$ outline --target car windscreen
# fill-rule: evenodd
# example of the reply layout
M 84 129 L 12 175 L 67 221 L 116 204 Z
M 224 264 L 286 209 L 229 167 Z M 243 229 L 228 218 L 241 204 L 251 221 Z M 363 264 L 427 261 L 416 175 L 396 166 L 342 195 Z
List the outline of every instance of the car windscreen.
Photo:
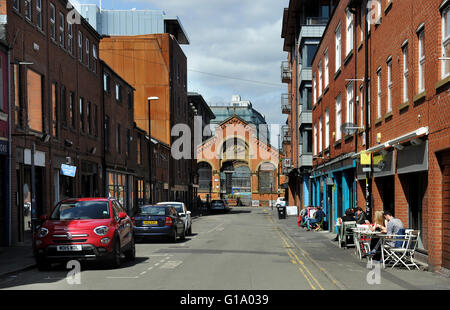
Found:
M 211 204 L 218 205 L 224 205 L 224 202 L 219 200 L 215 200 L 211 202 L 213 203 Z
M 179 213 L 184 213 L 184 210 L 182 205 L 178 204 L 160 204 L 167 207 L 172 207 Z
M 109 206 L 107 201 L 82 201 L 78 202 L 63 202 L 59 203 L 53 212 L 51 219 L 54 220 L 77 220 L 100 219 L 106 219 L 110 218 Z
M 162 216 L 165 216 L 167 211 L 167 206 L 144 206 L 140 208 L 140 210 L 139 214 L 142 215 Z

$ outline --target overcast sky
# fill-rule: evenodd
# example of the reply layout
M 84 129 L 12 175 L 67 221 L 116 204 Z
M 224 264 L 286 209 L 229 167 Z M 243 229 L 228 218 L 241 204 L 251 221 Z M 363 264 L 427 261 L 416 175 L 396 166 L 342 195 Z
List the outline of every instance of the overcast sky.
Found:
M 190 45 L 180 45 L 188 58 L 188 91 L 201 93 L 209 105 L 230 103 L 232 94 L 240 94 L 243 100 L 250 100 L 253 104 L 254 108 L 266 116 L 267 124 L 285 124 L 287 116 L 281 113 L 281 94 L 288 91 L 286 85 L 281 83 L 280 74 L 280 62 L 287 59 L 287 53 L 283 51 L 283 42 L 281 38 L 281 30 L 283 9 L 288 6 L 289 0 L 136 0 L 129 1 L 116 0 L 102 0 L 103 9 L 156 9 L 163 10 L 167 15 L 178 16 L 190 40 Z M 272 143 L 276 144 L 278 130 L 272 130 Z M 99 0 L 78 0 L 82 3 L 91 3 L 99 5 Z M 229 77 L 223 78 L 205 73 Z M 248 82 L 243 80 L 255 81 Z

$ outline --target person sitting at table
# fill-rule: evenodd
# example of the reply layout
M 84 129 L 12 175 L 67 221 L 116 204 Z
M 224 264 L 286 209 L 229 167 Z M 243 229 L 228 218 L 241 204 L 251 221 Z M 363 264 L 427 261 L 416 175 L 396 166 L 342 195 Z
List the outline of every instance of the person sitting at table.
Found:
M 362 208 L 361 207 L 357 207 L 356 212 L 356 221 L 358 225 L 362 225 L 365 224 L 366 220 L 366 215 Z
M 306 220 L 307 230 L 309 231 L 311 230 L 311 226 L 315 226 L 319 224 L 323 219 L 325 215 L 321 207 L 318 207 L 317 210 L 314 215 L 314 218 L 309 218 Z
M 340 219 L 341 225 L 339 226 L 338 227 L 338 231 L 336 236 L 334 240 L 333 238 L 333 241 L 338 241 L 338 240 L 340 233 L 341 227 L 342 229 L 342 223 L 345 222 L 353 221 L 355 220 L 353 214 L 353 209 L 347 209 L 345 212 L 344 216 L 342 218 L 338 218 L 338 223 Z
M 385 220 L 383 215 L 383 211 L 376 211 L 374 217 L 374 221 L 371 225 L 370 223 L 369 229 L 373 232 L 382 232 L 382 230 L 386 228 Z M 375 236 L 372 236 L 370 242 L 370 249 L 372 249 L 369 253 L 365 253 L 364 252 L 363 257 L 370 255 L 374 260 L 379 261 L 381 258 L 381 251 L 377 245 L 379 241 L 379 237 Z
M 387 223 L 386 228 L 381 230 L 385 233 L 388 235 L 395 235 L 404 234 L 404 226 L 401 220 L 397 218 L 393 217 L 393 216 L 389 211 L 385 211 L 387 212 L 384 212 L 384 218 L 386 219 Z M 394 241 L 388 241 L 386 244 L 392 247 L 396 246 Z

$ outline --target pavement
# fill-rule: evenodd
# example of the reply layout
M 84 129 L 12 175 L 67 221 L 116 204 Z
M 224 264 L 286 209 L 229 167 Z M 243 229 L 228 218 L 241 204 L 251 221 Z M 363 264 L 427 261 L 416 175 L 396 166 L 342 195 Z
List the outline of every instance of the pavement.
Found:
M 277 209 L 263 208 L 242 209 L 234 207 L 230 215 L 194 217 L 197 235 L 186 242 L 175 246 L 162 244 L 142 244 L 138 246 L 143 256 L 169 255 L 174 262 L 184 262 L 179 268 L 185 269 L 184 273 L 190 275 L 189 285 L 167 279 L 167 275 L 161 276 L 162 285 L 154 288 L 176 289 L 187 288 L 203 289 L 207 287 L 218 289 L 236 288 L 236 279 L 242 276 L 240 289 L 274 289 L 270 282 L 263 280 L 268 277 L 272 279 L 283 278 L 282 285 L 278 289 L 285 287 L 300 289 L 309 289 L 313 285 L 324 289 L 357 290 L 450 290 L 450 279 L 438 274 L 422 270 L 380 269 L 380 281 L 374 283 L 368 280 L 373 274 L 372 269 L 367 267 L 367 262 L 361 261 L 356 257 L 354 248 L 344 249 L 338 247 L 337 242 L 333 242 L 335 234 L 324 231 L 319 232 L 307 231 L 297 227 L 297 216 L 289 216 L 285 219 L 278 219 Z M 37 277 L 43 276 L 35 270 L 35 264 L 30 244 L 8 248 L 0 248 L 0 277 L 8 276 L 23 271 Z M 146 276 L 140 269 L 143 265 L 137 264 L 118 271 L 128 273 L 117 275 L 125 278 L 131 270 L 136 273 L 140 287 L 149 287 L 150 283 L 141 278 Z M 87 278 L 92 277 L 92 289 L 97 288 L 99 278 L 105 271 L 89 271 Z M 286 256 L 295 268 L 304 268 L 306 274 L 295 275 L 285 261 Z M 229 270 L 235 270 L 236 262 L 251 275 L 246 277 L 238 272 L 234 273 Z M 217 257 L 212 260 L 205 260 L 205 255 Z M 255 264 L 255 254 L 261 262 Z M 205 269 L 213 261 L 214 265 Z
M 361 290 L 394 289 L 419 290 L 450 290 L 450 278 L 444 276 L 440 274 L 434 273 L 427 271 L 427 266 L 423 264 L 419 265 L 422 270 L 409 270 L 397 268 L 391 269 L 392 268 L 381 269 L 381 278 L 380 285 L 370 284 L 368 280 L 373 274 L 369 274 L 373 269 L 369 267 L 366 260 L 361 261 L 356 255 L 355 248 L 351 247 L 347 249 L 343 248 L 339 248 L 338 243 L 333 241 L 337 234 L 326 231 L 307 231 L 297 226 L 297 216 L 289 216 L 285 219 L 278 219 L 278 214 L 276 210 L 271 211 L 272 218 L 279 226 L 280 230 L 284 232 L 302 254 L 304 258 L 308 260 L 316 266 L 332 282 L 341 289 Z

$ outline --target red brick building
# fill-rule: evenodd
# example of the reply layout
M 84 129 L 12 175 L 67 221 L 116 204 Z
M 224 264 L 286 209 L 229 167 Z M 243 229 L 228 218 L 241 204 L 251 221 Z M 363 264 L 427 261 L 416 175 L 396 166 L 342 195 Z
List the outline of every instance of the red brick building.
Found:
M 30 241 L 31 215 L 31 156 L 35 144 L 35 169 L 36 217 L 51 210 L 54 203 L 66 197 L 79 197 L 100 196 L 104 193 L 102 173 L 102 78 L 98 55 L 100 36 L 83 18 L 70 25 L 73 12 L 67 1 L 59 0 L 45 1 L 1 1 L 2 8 L 6 5 L 7 23 L 2 25 L 2 33 L 11 48 L 10 63 L 11 81 L 10 85 L 12 114 L 12 194 L 12 243 Z M 75 176 L 65 174 L 62 165 L 66 165 L 76 169 Z
M 336 204 L 343 203 L 340 212 L 357 205 L 363 207 L 374 205 L 370 213 L 379 210 L 389 210 L 404 223 L 405 227 L 421 230 L 419 253 L 426 255 L 431 269 L 447 271 L 450 267 L 449 226 L 450 202 L 449 198 L 450 152 L 450 98 L 449 94 L 450 76 L 450 38 L 449 1 L 433 0 L 423 2 L 413 1 L 374 1 L 368 16 L 370 30 L 365 32 L 366 1 L 340 1 L 328 25 L 314 60 L 313 71 L 317 75 L 312 87 L 316 90 L 313 114 L 315 160 L 314 165 L 317 178 L 330 178 L 335 181 L 330 183 L 331 194 L 336 198 L 330 209 L 336 210 Z M 339 192 L 337 181 L 340 161 L 343 168 L 341 182 L 347 182 L 347 192 Z M 340 124 L 351 123 L 358 128 L 355 133 L 340 131 Z M 369 176 L 363 171 L 371 165 L 364 165 L 364 154 L 369 154 L 372 159 L 372 168 Z M 372 201 L 366 201 L 366 184 L 372 189 Z M 328 74 L 329 87 L 317 78 Z M 323 66 L 326 50 L 329 58 L 328 67 Z M 317 196 L 328 195 L 318 190 Z M 366 69 L 366 47 L 368 56 Z

